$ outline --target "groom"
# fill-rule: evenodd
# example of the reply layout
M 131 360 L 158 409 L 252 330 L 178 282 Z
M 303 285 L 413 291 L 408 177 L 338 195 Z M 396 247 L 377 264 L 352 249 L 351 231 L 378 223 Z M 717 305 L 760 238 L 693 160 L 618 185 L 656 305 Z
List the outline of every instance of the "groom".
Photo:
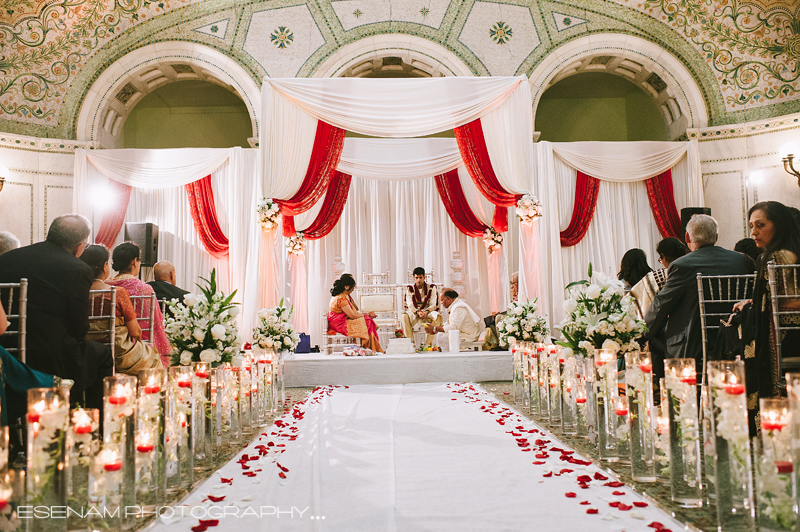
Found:
M 459 294 L 451 288 L 443 288 L 440 295 L 440 300 L 443 306 L 449 310 L 449 318 L 448 323 L 440 326 L 430 325 L 425 327 L 426 332 L 429 334 L 439 333 L 436 339 L 439 346 L 445 345 L 449 342 L 448 335 L 448 331 L 455 330 L 460 331 L 460 338 L 462 342 L 476 342 L 481 332 L 479 316 L 463 301 L 459 299 Z

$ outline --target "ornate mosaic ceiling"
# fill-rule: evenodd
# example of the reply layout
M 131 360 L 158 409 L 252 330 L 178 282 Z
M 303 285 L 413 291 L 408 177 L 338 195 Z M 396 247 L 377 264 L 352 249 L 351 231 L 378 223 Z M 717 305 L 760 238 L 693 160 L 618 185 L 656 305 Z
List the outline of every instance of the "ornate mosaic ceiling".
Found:
M 44 137 L 74 138 L 77 112 L 97 75 L 125 54 L 145 45 L 173 39 L 201 43 L 225 53 L 259 80 L 265 75 L 311 75 L 319 64 L 338 49 L 361 38 L 387 33 L 405 33 L 431 40 L 452 51 L 478 75 L 530 74 L 544 57 L 568 41 L 592 33 L 616 32 L 640 36 L 676 55 L 692 73 L 704 92 L 712 124 L 728 124 L 800 111 L 800 39 L 799 0 L 568 0 L 305 0 L 224 0 L 0 0 L 0 130 Z

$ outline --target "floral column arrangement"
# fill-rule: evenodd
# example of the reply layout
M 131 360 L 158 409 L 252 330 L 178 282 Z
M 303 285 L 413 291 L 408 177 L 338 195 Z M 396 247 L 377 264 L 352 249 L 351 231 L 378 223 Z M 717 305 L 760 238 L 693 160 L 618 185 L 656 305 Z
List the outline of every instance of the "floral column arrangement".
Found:
M 635 481 L 644 482 L 656 482 L 655 447 L 656 429 L 656 410 L 654 406 L 652 372 L 653 368 L 649 352 L 630 352 L 625 354 L 626 370 L 625 377 L 628 401 L 628 414 L 631 456 L 632 476 Z
M 253 347 L 263 351 L 257 353 L 257 358 L 270 357 L 272 361 L 271 389 L 272 393 L 271 402 L 273 409 L 284 405 L 285 395 L 283 373 L 283 352 L 294 350 L 299 342 L 299 334 L 290 321 L 294 308 L 287 308 L 282 298 L 277 307 L 269 309 L 261 309 L 258 314 L 259 322 L 252 332 L 253 338 Z
M 712 361 L 708 363 L 709 394 L 711 401 L 711 425 L 714 455 L 714 479 L 719 530 L 744 531 L 752 530 L 754 526 L 754 514 L 752 470 L 745 382 L 745 369 L 743 361 Z
M 670 442 L 670 470 L 673 501 L 684 507 L 701 507 L 703 503 L 701 478 L 700 441 L 697 395 L 697 379 L 694 359 L 666 359 L 665 366 Z
M 792 454 L 791 429 L 792 416 L 787 398 L 760 399 L 761 441 L 757 445 L 756 459 L 757 463 L 756 498 L 758 502 L 758 525 L 761 530 L 777 531 L 796 531 L 798 524 L 798 517 L 795 508 L 794 466 Z

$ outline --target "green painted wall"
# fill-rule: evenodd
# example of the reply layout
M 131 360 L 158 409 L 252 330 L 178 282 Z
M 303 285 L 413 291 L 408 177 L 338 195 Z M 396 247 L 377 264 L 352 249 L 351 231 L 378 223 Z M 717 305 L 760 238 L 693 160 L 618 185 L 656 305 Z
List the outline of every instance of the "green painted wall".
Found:
M 220 86 L 205 81 L 180 81 L 163 86 L 149 94 L 137 103 L 124 124 L 121 147 L 146 149 L 198 147 L 221 148 L 238 146 L 249 147 L 247 139 L 253 136 L 251 120 L 244 102 L 234 93 Z
M 666 124 L 652 97 L 631 82 L 615 75 L 599 73 L 581 73 L 569 77 L 555 84 L 543 94 L 536 111 L 535 130 L 541 132 L 540 140 L 564 142 L 575 141 L 624 141 L 669 140 Z

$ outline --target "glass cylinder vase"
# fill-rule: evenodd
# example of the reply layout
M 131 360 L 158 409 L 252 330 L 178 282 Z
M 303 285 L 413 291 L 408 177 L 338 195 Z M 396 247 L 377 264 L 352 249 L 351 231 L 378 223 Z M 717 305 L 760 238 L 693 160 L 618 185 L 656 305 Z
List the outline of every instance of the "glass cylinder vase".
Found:
M 698 411 L 695 359 L 666 359 L 665 368 L 670 440 L 670 477 L 673 501 L 684 507 L 701 507 L 703 503 L 700 454 L 700 437 Z
M 593 445 L 599 446 L 597 405 L 597 395 L 596 368 L 594 358 L 590 356 L 584 356 L 584 379 L 586 399 L 585 404 L 587 437 Z
M 577 426 L 577 405 L 575 399 L 577 391 L 577 381 L 576 360 L 574 356 L 565 359 L 562 350 L 558 355 L 558 361 L 561 367 L 562 408 L 562 430 L 564 434 L 573 435 L 577 435 L 578 431 Z
M 587 395 L 585 375 L 585 361 L 583 355 L 577 355 L 573 358 L 575 362 L 574 367 L 573 399 L 575 404 L 576 433 L 580 436 L 588 437 L 588 407 L 589 407 Z
M 522 404 L 524 389 L 523 352 L 520 345 L 515 342 L 511 342 L 512 362 L 512 385 L 513 399 L 515 404 Z M 511 337 L 508 341 L 512 341 Z
M 115 449 L 123 465 L 122 470 L 122 504 L 126 507 L 132 507 L 136 505 L 136 436 L 135 432 L 136 426 L 137 378 L 129 375 L 118 374 L 104 378 L 103 446 Z M 123 526 L 127 527 L 131 523 L 133 518 L 123 518 Z
M 225 388 L 223 397 L 224 401 L 222 413 L 223 417 L 223 439 L 226 439 L 230 450 L 236 451 L 242 446 L 243 438 L 241 424 L 239 394 L 240 386 L 239 378 L 241 371 L 241 367 L 226 367 L 224 373 L 224 379 Z
M 525 356 L 527 361 L 529 405 L 529 412 L 534 418 L 538 419 L 540 410 L 539 399 L 539 387 L 538 383 L 539 367 L 539 361 L 536 346 L 533 342 L 523 342 Z
M 562 367 L 559 361 L 559 352 L 553 349 L 552 346 L 547 346 L 545 358 L 547 362 L 549 390 L 549 397 L 550 405 L 549 409 L 550 415 L 550 426 L 561 430 L 563 421 L 562 402 L 563 395 L 562 390 L 562 380 L 561 371 Z
M 211 452 L 209 448 L 211 442 L 206 440 L 207 425 L 207 414 L 210 409 L 210 375 L 211 367 L 209 363 L 197 362 L 194 366 L 193 386 L 194 394 L 194 410 L 192 418 L 192 424 L 194 447 L 194 469 L 198 471 L 209 471 L 211 467 Z
M 611 462 L 618 462 L 617 416 L 615 412 L 615 404 L 618 392 L 617 387 L 617 377 L 616 354 L 613 350 L 598 349 L 595 353 L 594 361 L 596 368 L 596 384 L 595 382 L 598 428 L 598 448 L 600 459 Z
M 656 412 L 654 404 L 652 373 L 653 368 L 649 352 L 640 352 L 636 351 L 625 353 L 625 360 L 626 369 L 625 375 L 627 398 L 632 476 L 633 480 L 641 482 L 656 482 L 655 443 L 657 433 L 656 418 Z
M 164 422 L 166 413 L 165 400 L 166 377 L 163 367 L 138 371 L 138 401 L 136 441 L 136 476 L 137 504 L 143 509 L 150 511 L 154 510 L 159 500 L 163 500 L 166 490 L 165 453 L 165 433 Z
M 793 463 L 800 464 L 800 373 L 787 373 L 786 378 L 788 402 L 791 415 L 791 421 L 790 426 L 791 430 L 792 452 Z M 800 507 L 800 467 L 794 468 L 794 477 L 795 507 Z M 797 527 L 800 531 L 800 522 Z M 800 520 L 800 513 L 797 518 Z
M 747 405 L 747 397 L 745 387 L 745 369 L 743 361 L 709 361 L 708 366 L 708 383 L 711 411 L 711 429 L 713 444 L 710 448 L 713 453 L 714 464 L 713 477 L 709 479 L 709 484 L 713 483 L 717 508 L 718 524 L 720 530 L 749 531 L 754 528 L 754 510 L 752 468 Z
M 195 446 L 193 424 L 193 418 L 195 410 L 194 369 L 189 366 L 173 366 L 169 368 L 172 387 L 174 392 L 177 417 L 175 427 L 177 439 L 180 481 L 182 489 L 188 489 L 193 485 Z
M 262 425 L 267 423 L 269 414 L 273 411 L 274 407 L 272 403 L 273 363 L 275 353 L 272 348 L 264 349 L 257 353 L 257 362 L 259 370 L 259 378 L 261 385 L 261 392 L 259 397 L 262 405 L 263 416 Z
M 68 514 L 68 530 L 87 529 L 90 523 L 84 514 L 90 507 L 90 483 L 92 470 L 95 457 L 99 451 L 101 443 L 100 426 L 100 409 L 76 409 L 71 412 L 68 442 L 68 454 L 69 464 L 68 471 L 69 479 L 68 484 L 67 505 L 78 512 Z
M 239 372 L 239 382 L 240 386 L 239 395 L 239 401 L 241 428 L 244 437 L 249 437 L 253 434 L 254 430 L 252 418 L 251 395 L 252 388 L 251 377 L 251 366 L 248 359 L 244 359 Z
M 794 477 L 794 464 L 791 448 L 791 416 L 787 399 L 760 399 L 761 440 L 754 439 L 756 463 L 756 481 L 757 519 L 759 529 L 764 532 L 797 530 L 797 516 L 795 508 Z

